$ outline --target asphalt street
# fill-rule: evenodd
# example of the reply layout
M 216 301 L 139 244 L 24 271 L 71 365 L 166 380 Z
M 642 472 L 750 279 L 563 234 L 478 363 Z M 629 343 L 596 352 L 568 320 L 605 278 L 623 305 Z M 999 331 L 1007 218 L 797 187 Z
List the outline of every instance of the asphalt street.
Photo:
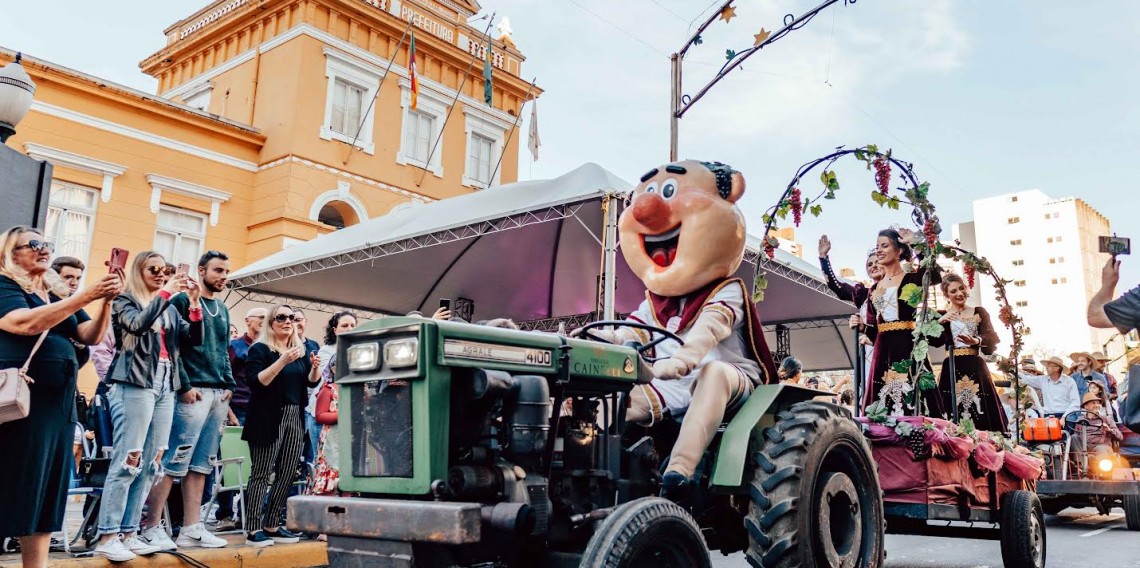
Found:
M 1093 509 L 1069 509 L 1056 516 L 1046 516 L 1046 554 L 1047 566 L 1066 568 L 1140 568 L 1140 533 L 1127 531 L 1122 511 L 1115 508 L 1109 516 L 1100 515 Z M 886 535 L 887 568 L 1003 568 L 998 541 L 893 535 Z M 739 568 L 748 566 L 743 554 L 725 557 L 713 552 L 713 564 L 714 568 Z

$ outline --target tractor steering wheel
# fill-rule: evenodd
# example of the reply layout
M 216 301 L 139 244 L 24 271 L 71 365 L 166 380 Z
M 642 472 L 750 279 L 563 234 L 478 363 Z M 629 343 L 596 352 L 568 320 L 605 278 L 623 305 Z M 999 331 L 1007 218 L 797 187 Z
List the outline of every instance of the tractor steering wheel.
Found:
M 1090 429 L 1097 430 L 1105 428 L 1105 421 L 1103 417 L 1096 413 L 1083 409 L 1068 411 L 1064 416 L 1062 422 L 1065 426 L 1072 425 L 1083 425 Z
M 657 357 L 652 358 L 645 356 L 648 351 L 667 339 L 671 339 L 683 346 L 684 340 L 672 332 L 652 325 L 626 320 L 603 320 L 590 323 L 577 330 L 578 334 L 590 340 L 609 344 L 609 341 L 591 332 L 591 330 L 603 327 L 625 327 L 647 331 L 650 335 L 659 334 L 660 336 L 645 344 L 638 344 L 633 347 L 642 359 L 649 362 L 654 362 L 663 358 Z

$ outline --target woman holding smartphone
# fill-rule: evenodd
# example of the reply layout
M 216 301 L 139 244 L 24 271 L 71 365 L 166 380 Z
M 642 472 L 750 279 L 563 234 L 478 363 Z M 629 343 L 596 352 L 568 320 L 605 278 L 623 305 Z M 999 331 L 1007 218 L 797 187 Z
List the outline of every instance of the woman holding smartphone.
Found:
M 203 330 L 198 290 L 189 287 L 186 275 L 176 275 L 158 252 L 145 251 L 137 255 L 127 274 L 126 292 L 114 299 L 112 314 L 117 341 L 120 346 L 105 379 L 111 385 L 108 394 L 112 418 L 114 442 L 97 524 L 100 539 L 93 554 L 118 562 L 131 560 L 138 556 L 170 548 L 160 526 L 143 535 L 137 535 L 143 506 L 155 475 L 160 471 L 158 457 L 167 445 L 172 422 L 176 392 L 180 386 L 179 349 L 182 344 L 201 344 Z M 185 321 L 168 301 L 172 296 L 185 290 L 190 298 L 190 321 Z
M 244 373 L 251 392 L 242 439 L 248 442 L 250 450 L 251 472 L 245 498 L 246 545 L 262 547 L 278 543 L 295 543 L 300 536 L 278 525 L 292 484 L 295 478 L 306 435 L 303 413 L 307 400 L 307 389 L 319 381 L 318 356 L 314 351 L 306 357 L 306 350 L 297 333 L 294 312 L 288 305 L 276 304 L 269 311 L 266 328 L 249 350 Z M 273 484 L 269 482 L 271 474 L 275 474 Z M 263 506 L 267 492 L 268 504 Z
M 27 417 L 0 424 L 0 454 L 8 461 L 0 470 L 0 535 L 19 538 L 24 568 L 47 567 L 51 532 L 61 529 L 65 514 L 69 478 L 74 466 L 71 456 L 76 408 L 75 399 L 78 364 L 72 341 L 88 345 L 96 344 L 107 328 L 110 314 L 110 300 L 122 290 L 119 275 L 112 274 L 97 280 L 89 287 L 72 292 L 50 267 L 54 245 L 46 240 L 40 230 L 19 225 L 0 234 L 0 369 L 20 368 L 31 359 L 27 370 L 31 405 Z M 97 300 L 101 305 L 97 317 L 91 320 L 83 308 Z M 44 341 L 34 350 L 41 333 Z

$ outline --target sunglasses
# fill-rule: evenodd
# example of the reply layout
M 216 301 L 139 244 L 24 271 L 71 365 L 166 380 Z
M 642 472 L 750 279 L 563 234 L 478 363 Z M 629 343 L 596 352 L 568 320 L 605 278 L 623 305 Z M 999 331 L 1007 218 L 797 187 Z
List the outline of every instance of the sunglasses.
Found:
M 27 244 L 14 247 L 12 251 L 18 251 L 24 249 L 30 249 L 38 253 L 45 252 L 51 253 L 55 251 L 55 247 L 54 243 L 48 241 L 30 240 Z
M 278 323 L 283 323 L 287 321 L 292 322 L 296 321 L 296 317 L 292 314 L 278 314 L 274 317 L 274 321 Z
M 175 269 L 170 267 L 161 266 L 151 266 L 146 268 L 153 276 L 157 276 L 161 274 L 167 276 L 171 276 L 175 273 Z

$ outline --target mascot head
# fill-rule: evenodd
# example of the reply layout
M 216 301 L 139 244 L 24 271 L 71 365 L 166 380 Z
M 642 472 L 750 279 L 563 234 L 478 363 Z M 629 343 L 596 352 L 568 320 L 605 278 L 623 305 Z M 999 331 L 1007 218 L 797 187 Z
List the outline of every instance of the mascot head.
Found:
M 712 282 L 734 274 L 742 262 L 746 236 L 745 219 L 735 204 L 744 194 L 745 183 L 742 175 L 725 164 L 689 160 L 660 166 L 643 175 L 619 221 L 621 248 L 627 263 L 650 291 L 660 296 L 682 296 L 693 292 Z

